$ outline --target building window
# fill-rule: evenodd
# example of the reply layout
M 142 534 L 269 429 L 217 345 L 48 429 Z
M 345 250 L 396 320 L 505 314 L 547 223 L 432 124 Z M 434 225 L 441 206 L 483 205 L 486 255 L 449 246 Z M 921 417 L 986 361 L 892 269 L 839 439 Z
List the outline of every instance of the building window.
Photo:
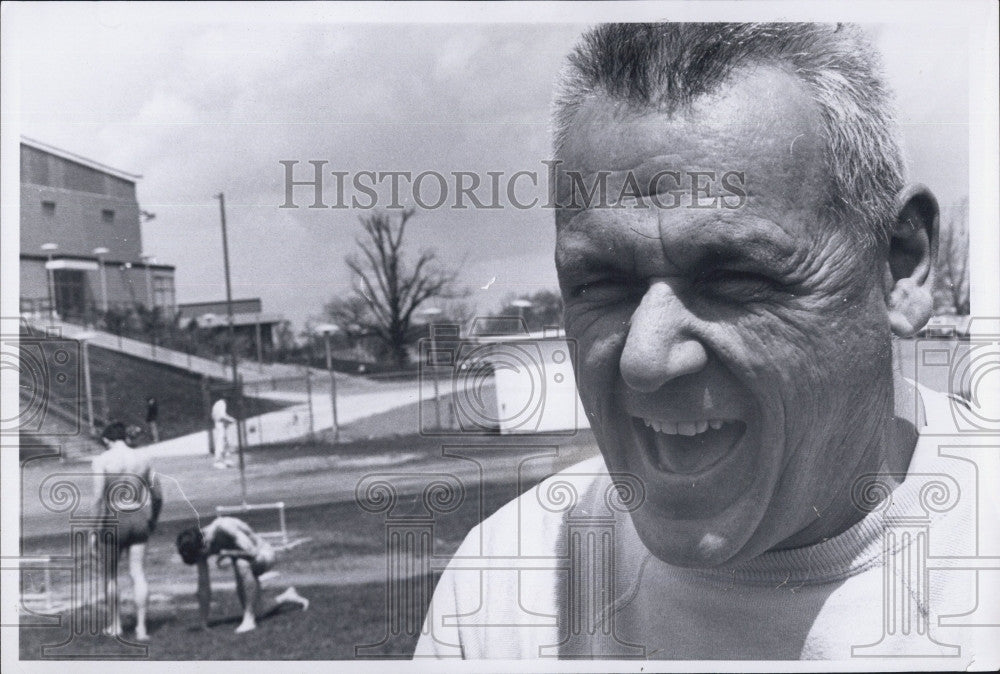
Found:
M 56 208 L 56 204 L 54 201 L 44 200 L 41 203 L 43 213 L 48 216 L 54 216 Z
M 153 280 L 153 298 L 154 306 L 172 310 L 175 304 L 173 278 L 171 276 L 159 275 L 154 275 Z
M 104 223 L 113 224 L 115 219 L 115 211 L 111 209 L 102 209 L 102 217 Z

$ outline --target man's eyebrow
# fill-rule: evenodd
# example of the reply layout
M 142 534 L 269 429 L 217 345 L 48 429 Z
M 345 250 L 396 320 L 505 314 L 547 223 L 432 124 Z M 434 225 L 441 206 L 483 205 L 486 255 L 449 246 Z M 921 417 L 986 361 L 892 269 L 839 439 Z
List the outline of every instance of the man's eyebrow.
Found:
M 774 267 L 784 267 L 797 258 L 801 252 L 794 239 L 777 222 L 755 214 L 732 214 L 706 213 L 703 218 L 676 240 L 677 245 L 685 249 L 686 257 L 699 263 L 753 263 Z
M 794 247 L 783 244 L 765 235 L 754 234 L 749 236 L 727 237 L 705 241 L 695 241 L 691 243 L 696 258 L 701 263 L 734 263 L 747 262 L 764 264 L 768 266 L 782 266 L 790 260 L 796 252 Z

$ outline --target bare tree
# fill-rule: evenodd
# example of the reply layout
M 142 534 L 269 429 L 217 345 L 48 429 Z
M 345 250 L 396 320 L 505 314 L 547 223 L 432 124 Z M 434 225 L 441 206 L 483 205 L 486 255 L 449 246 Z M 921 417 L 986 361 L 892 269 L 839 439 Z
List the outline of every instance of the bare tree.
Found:
M 934 291 L 935 309 L 937 313 L 968 315 L 970 310 L 969 243 L 968 216 L 968 201 L 967 197 L 957 202 L 942 215 L 940 227 L 940 241 L 938 255 L 936 262 L 936 282 Z
M 414 209 L 405 209 L 395 218 L 385 212 L 375 212 L 360 218 L 364 233 L 355 240 L 360 251 L 347 257 L 346 262 L 354 277 L 354 287 L 351 296 L 335 300 L 326 306 L 327 316 L 349 334 L 374 336 L 384 346 L 386 353 L 398 367 L 403 367 L 408 359 L 407 346 L 417 337 L 413 327 L 413 318 L 420 307 L 431 299 L 455 297 L 453 286 L 458 271 L 443 269 L 433 251 L 422 251 L 411 262 L 404 253 L 404 242 L 407 224 L 414 214 Z
M 469 326 L 478 314 L 477 310 L 477 306 L 475 302 L 467 299 L 454 299 L 442 306 L 443 312 L 440 322 L 446 322 L 460 326 L 460 330 L 463 334 L 468 330 Z
M 370 311 L 367 300 L 359 294 L 353 293 L 345 297 L 337 297 L 328 302 L 324 308 L 324 314 L 328 319 L 341 328 L 345 336 L 352 338 L 356 338 L 368 336 L 370 331 L 367 326 L 370 321 Z
M 271 357 L 276 362 L 287 362 L 290 356 L 295 349 L 295 336 L 289 320 L 282 320 L 273 326 L 272 331 L 272 340 Z

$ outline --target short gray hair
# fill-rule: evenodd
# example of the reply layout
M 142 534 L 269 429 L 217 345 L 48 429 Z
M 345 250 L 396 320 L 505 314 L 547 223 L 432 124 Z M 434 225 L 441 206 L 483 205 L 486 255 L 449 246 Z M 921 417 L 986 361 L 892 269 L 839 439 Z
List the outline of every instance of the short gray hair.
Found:
M 738 68 L 760 64 L 784 65 L 803 81 L 820 111 L 832 181 L 828 218 L 847 222 L 865 244 L 888 244 L 895 219 L 895 196 L 903 185 L 903 163 L 892 108 L 891 95 L 881 76 L 881 61 L 872 44 L 858 27 L 846 24 L 778 23 L 660 23 L 652 24 L 604 24 L 585 34 L 569 57 L 557 87 L 553 115 L 555 151 L 558 155 L 580 104 L 590 96 L 602 95 L 624 102 L 637 109 L 674 112 L 724 84 Z

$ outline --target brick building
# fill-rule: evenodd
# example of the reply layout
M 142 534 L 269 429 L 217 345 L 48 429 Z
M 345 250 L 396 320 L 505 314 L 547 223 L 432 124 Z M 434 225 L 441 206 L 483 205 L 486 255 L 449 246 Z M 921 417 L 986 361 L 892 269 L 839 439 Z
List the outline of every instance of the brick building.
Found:
M 265 313 L 262 309 L 262 302 L 260 298 L 247 298 L 245 299 L 234 299 L 232 303 L 234 332 L 236 337 L 251 345 L 263 356 L 270 355 L 275 345 L 275 328 L 286 319 L 279 313 Z M 226 301 L 221 301 L 188 303 L 177 305 L 177 315 L 181 327 L 190 327 L 193 323 L 200 332 L 217 335 L 228 331 L 228 307 Z
M 20 287 L 21 313 L 47 314 L 53 305 L 58 316 L 69 319 L 90 318 L 110 308 L 159 307 L 171 315 L 176 311 L 173 266 L 161 264 L 142 250 L 140 220 L 147 215 L 140 209 L 136 196 L 136 182 L 141 176 L 130 174 L 27 138 L 22 138 L 20 148 L 21 202 Z

